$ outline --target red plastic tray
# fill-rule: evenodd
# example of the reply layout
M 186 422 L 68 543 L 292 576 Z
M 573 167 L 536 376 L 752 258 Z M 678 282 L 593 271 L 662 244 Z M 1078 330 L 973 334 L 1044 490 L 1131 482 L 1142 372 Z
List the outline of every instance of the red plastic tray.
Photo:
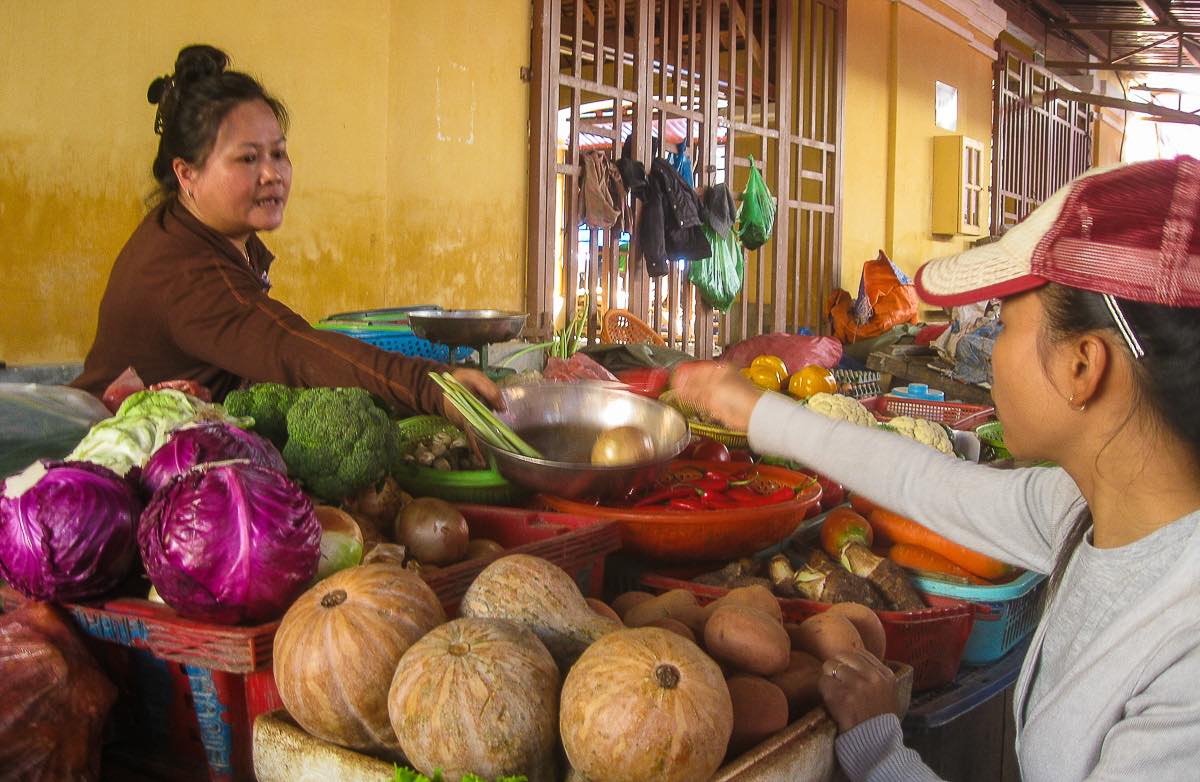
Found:
M 886 658 L 913 666 L 914 671 L 913 690 L 918 691 L 933 688 L 951 682 L 957 674 L 975 615 L 975 608 L 967 602 L 925 594 L 929 608 L 911 612 L 877 611 L 886 635 Z M 656 574 L 642 575 L 641 584 L 649 591 L 658 593 L 676 589 L 684 589 L 693 592 L 703 604 L 725 595 L 730 590 Z M 831 605 L 802 599 L 778 598 L 785 621 L 798 622 L 828 609 Z

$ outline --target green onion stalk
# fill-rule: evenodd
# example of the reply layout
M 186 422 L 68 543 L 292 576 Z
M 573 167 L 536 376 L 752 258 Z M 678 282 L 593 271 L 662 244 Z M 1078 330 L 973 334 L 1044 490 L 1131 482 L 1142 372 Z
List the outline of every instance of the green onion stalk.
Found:
M 474 431 L 487 442 L 497 448 L 532 458 L 542 458 L 541 454 L 520 437 L 502 421 L 480 400 L 476 396 L 449 373 L 430 372 L 430 377 L 443 391 L 446 397 L 455 407 Z

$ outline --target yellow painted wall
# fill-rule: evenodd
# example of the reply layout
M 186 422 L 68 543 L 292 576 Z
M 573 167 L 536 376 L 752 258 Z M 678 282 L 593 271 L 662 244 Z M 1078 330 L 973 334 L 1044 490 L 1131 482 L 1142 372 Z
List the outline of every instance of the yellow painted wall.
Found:
M 343 0 L 339 3 L 213 0 L 117 0 L 101 4 L 0 2 L 0 194 L 0 359 L 11 364 L 81 360 L 94 334 L 96 310 L 114 256 L 145 212 L 143 200 L 154 186 L 149 171 L 156 144 L 145 88 L 154 76 L 168 72 L 181 45 L 209 42 L 230 52 L 235 67 L 255 74 L 289 106 L 295 178 L 285 224 L 264 239 L 277 256 L 274 295 L 311 319 L 339 310 L 433 301 L 454 306 L 520 307 L 524 272 L 528 89 L 519 79 L 519 68 L 528 63 L 531 7 L 527 0 L 442 0 Z
M 935 80 L 958 88 L 958 132 L 991 146 L 992 59 L 971 46 L 967 40 L 909 7 L 886 0 L 857 0 L 849 4 L 848 26 L 845 135 L 842 287 L 855 292 L 863 262 L 874 258 L 878 249 L 884 248 L 904 271 L 912 273 L 928 259 L 964 249 L 977 237 L 932 234 L 932 137 L 950 133 L 934 126 Z M 966 21 L 947 7 L 931 1 L 935 9 L 961 23 Z

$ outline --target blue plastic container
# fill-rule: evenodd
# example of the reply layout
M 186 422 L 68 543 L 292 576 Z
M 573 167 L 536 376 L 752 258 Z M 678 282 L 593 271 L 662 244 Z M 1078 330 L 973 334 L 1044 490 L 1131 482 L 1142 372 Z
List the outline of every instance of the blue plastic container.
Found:
M 995 586 L 980 586 L 952 583 L 937 579 L 916 576 L 913 580 L 918 589 L 929 594 L 965 600 L 978 606 L 975 621 L 962 658 L 964 663 L 970 665 L 982 665 L 996 661 L 1032 633 L 1040 616 L 1041 596 L 1045 582 L 1045 575 L 1027 572 L 1009 583 Z
M 314 327 L 322 330 L 335 332 L 361 340 L 381 349 L 442 362 L 449 362 L 449 346 L 433 343 L 417 336 L 407 327 L 361 326 L 352 325 L 347 322 L 318 322 Z M 471 356 L 474 351 L 471 347 L 459 347 L 455 353 L 456 360 L 462 362 Z
M 931 401 L 945 401 L 945 395 L 943 391 L 929 388 L 926 384 L 915 383 L 911 383 L 906 386 L 892 388 L 887 394 L 908 399 L 913 399 Z

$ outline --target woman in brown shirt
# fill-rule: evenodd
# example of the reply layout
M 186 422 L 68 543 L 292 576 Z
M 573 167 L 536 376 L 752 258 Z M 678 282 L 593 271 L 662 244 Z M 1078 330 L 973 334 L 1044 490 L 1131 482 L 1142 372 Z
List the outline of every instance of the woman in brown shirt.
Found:
M 133 367 L 146 384 L 175 379 L 193 380 L 209 388 L 217 401 L 245 382 L 277 382 L 299 387 L 360 386 L 404 410 L 447 414 L 440 389 L 428 378 L 429 371 L 449 369 L 438 363 L 387 352 L 346 336 L 314 329 L 300 316 L 268 295 L 268 272 L 273 256 L 256 234 L 280 226 L 293 173 L 286 147 L 287 112 L 251 76 L 226 69 L 227 55 L 210 46 L 189 46 L 180 51 L 173 75 L 154 80 L 147 97 L 158 106 L 154 128 L 161 138 L 153 169 L 159 188 L 159 203 L 142 221 L 116 259 L 100 307 L 97 334 L 80 376 L 71 384 L 98 396 L 126 367 Z M 481 372 L 460 367 L 453 375 L 493 405 L 500 403 L 496 386 Z

